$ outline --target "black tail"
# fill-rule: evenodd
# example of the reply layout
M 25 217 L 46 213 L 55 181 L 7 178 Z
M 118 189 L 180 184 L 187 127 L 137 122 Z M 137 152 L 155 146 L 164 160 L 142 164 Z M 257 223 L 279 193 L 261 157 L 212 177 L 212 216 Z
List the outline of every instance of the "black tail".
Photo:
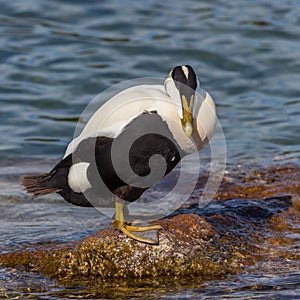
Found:
M 61 191 L 61 189 L 51 186 L 50 181 L 52 176 L 53 175 L 49 173 L 46 173 L 42 174 L 36 174 L 21 176 L 20 178 L 20 182 L 25 188 L 28 193 L 30 193 L 35 196 L 39 196 L 53 193 Z

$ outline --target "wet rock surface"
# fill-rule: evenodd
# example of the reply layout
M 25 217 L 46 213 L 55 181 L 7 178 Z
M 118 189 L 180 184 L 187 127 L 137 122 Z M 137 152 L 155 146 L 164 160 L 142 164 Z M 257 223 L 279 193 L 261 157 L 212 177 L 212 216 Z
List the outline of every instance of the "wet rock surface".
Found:
M 0 255 L 0 264 L 5 267 L 16 267 L 28 271 L 42 273 L 54 278 L 69 282 L 73 280 L 96 278 L 106 280 L 114 279 L 163 278 L 174 278 L 190 276 L 200 276 L 204 278 L 211 278 L 236 273 L 245 268 L 263 260 L 281 259 L 297 261 L 300 257 L 300 200 L 300 171 L 298 166 L 292 165 L 287 165 L 264 170 L 238 173 L 225 177 L 215 200 L 201 209 L 192 197 L 186 205 L 168 217 L 154 223 L 159 224 L 164 228 L 159 233 L 159 245 L 153 246 L 137 242 L 110 228 L 102 230 L 93 235 L 82 240 L 65 244 L 49 244 L 26 247 L 21 251 L 11 252 Z M 197 192 L 200 194 L 202 185 L 200 180 Z

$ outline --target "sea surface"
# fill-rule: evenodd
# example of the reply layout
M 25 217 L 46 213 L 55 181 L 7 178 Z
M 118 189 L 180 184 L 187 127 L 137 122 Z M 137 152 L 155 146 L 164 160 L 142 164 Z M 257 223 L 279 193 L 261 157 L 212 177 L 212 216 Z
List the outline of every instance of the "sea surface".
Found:
M 235 168 L 267 166 L 285 163 L 300 163 L 300 2 L 296 0 L 242 0 L 238 1 L 216 0 L 207 1 L 191 0 L 182 1 L 128 0 L 91 1 L 43 0 L 0 0 L 0 226 L 0 252 L 7 252 L 32 243 L 63 242 L 82 238 L 108 225 L 111 220 L 102 216 L 96 210 L 71 206 L 56 196 L 33 199 L 24 193 L 18 183 L 19 174 L 48 171 L 63 155 L 67 145 L 72 138 L 78 122 L 84 124 L 81 114 L 94 97 L 111 86 L 135 78 L 154 77 L 163 80 L 175 65 L 191 64 L 200 78 L 201 87 L 209 91 L 216 103 L 219 123 L 226 142 L 227 172 Z M 300 299 L 300 269 L 281 266 L 279 273 L 261 269 L 216 281 L 196 281 L 156 287 L 127 287 L 126 292 L 122 286 L 114 286 L 112 295 L 131 299 L 151 297 L 169 299 L 181 299 L 195 297 L 199 299 L 239 299 L 252 297 L 256 299 Z M 93 298 L 83 287 L 65 287 L 43 276 L 14 270 L 0 269 L 0 297 L 42 299 Z M 203 156 L 204 163 L 209 152 L 205 150 Z M 109 297 L 97 294 L 94 298 Z M 202 168 L 209 168 L 209 163 L 204 164 Z

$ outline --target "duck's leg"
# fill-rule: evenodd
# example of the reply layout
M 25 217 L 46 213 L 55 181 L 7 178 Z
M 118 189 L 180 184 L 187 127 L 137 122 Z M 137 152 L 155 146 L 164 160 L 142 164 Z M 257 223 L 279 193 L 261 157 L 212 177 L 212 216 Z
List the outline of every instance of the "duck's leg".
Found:
M 159 225 L 145 226 L 133 226 L 126 224 L 124 217 L 124 204 L 120 201 L 116 200 L 116 206 L 115 204 L 116 210 L 115 219 L 112 223 L 112 227 L 116 227 L 117 229 L 121 231 L 128 236 L 136 240 L 144 243 L 153 244 L 157 244 L 157 241 L 151 239 L 147 239 L 136 235 L 130 231 L 137 232 L 143 232 L 153 230 L 159 230 L 163 228 Z

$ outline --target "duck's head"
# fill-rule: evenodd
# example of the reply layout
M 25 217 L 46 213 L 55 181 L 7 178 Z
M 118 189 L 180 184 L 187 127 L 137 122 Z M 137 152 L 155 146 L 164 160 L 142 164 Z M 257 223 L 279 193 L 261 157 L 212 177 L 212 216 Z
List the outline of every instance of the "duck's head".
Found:
M 167 93 L 175 104 L 179 117 L 180 117 L 183 130 L 189 138 L 192 134 L 194 129 L 193 124 L 195 99 L 195 93 L 198 85 L 198 81 L 195 73 L 192 67 L 188 65 L 182 66 L 177 66 L 170 72 L 168 77 L 165 81 L 164 86 Z

